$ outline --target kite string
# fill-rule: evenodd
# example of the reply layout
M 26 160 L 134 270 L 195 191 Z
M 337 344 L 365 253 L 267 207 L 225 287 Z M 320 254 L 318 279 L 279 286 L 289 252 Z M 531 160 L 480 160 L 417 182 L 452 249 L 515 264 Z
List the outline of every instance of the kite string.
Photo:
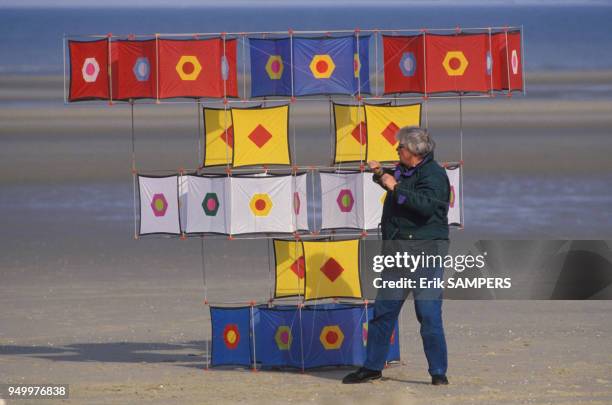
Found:
M 134 111 L 134 105 L 133 100 L 130 100 L 131 112 L 131 168 L 133 184 L 133 199 L 134 221 L 134 239 L 138 239 L 137 220 L 137 213 L 136 196 L 137 192 L 136 187 L 137 174 L 136 165 L 135 139 Z
M 428 129 L 428 98 L 424 98 L 423 102 L 425 117 L 425 128 Z
M 460 196 L 460 220 L 461 228 L 463 228 L 464 220 L 464 215 L 463 192 L 463 167 L 464 163 L 463 148 L 463 116 L 462 99 L 460 96 L 459 101 L 459 123 L 460 145 L 460 165 L 459 169 L 460 181 L 460 188 L 459 192 Z
M 335 124 L 332 121 L 332 117 L 334 113 L 334 108 L 333 102 L 330 95 L 328 97 L 328 103 L 329 107 L 328 110 L 329 114 L 328 127 L 328 133 L 330 141 L 330 150 L 334 150 L 334 155 L 337 153 L 335 142 L 335 128 L 333 128 Z M 334 156 L 332 158 L 332 165 L 338 166 L 336 165 L 340 164 L 336 161 L 335 156 Z M 335 123 L 335 115 L 333 119 Z
M 460 162 L 463 162 L 463 116 L 462 99 L 463 98 L 459 97 L 459 126 L 460 146 Z
M 200 245 L 201 249 L 201 258 L 202 276 L 203 280 L 204 296 L 204 301 L 208 303 L 207 294 L 207 279 L 206 274 L 205 257 L 204 235 L 200 235 L 200 239 L 201 243 Z
M 364 156 L 363 129 L 361 123 L 361 112 L 362 104 L 361 91 L 360 70 L 359 37 L 359 33 L 358 31 L 355 33 L 356 37 L 357 59 L 357 80 L 358 84 L 357 95 L 357 124 L 359 129 L 360 155 L 360 167 L 362 167 L 364 163 Z
M 204 294 L 204 304 L 206 305 L 208 304 L 207 293 L 206 269 L 205 262 L 204 238 L 201 234 L 200 238 L 201 256 L 202 275 Z M 209 349 L 209 344 L 212 340 L 212 331 L 211 329 L 210 339 L 206 340 L 205 341 L 206 363 L 205 367 L 207 371 L 209 369 L 210 357 L 211 355 Z
M 254 303 L 251 303 L 251 328 L 252 334 L 253 354 L 253 371 L 257 371 L 256 362 L 256 346 L 255 329 L 254 308 Z
M 272 301 L 273 297 L 272 286 L 272 279 L 271 272 L 272 274 L 271 265 L 271 259 L 270 244 L 270 240 L 268 237 L 267 242 L 267 246 L 268 266 L 268 277 L 269 297 L 269 301 Z
M 293 170 L 295 168 L 297 168 L 297 152 L 295 120 L 290 118 L 295 113 L 289 104 L 288 109 L 288 116 L 291 122 L 292 140 L 292 146 L 290 156 L 292 169 L 292 185 L 293 185 L 292 204 L 293 209 L 291 213 L 292 218 L 294 225 L 294 232 L 298 232 L 298 222 L 296 201 L 295 196 L 297 185 L 297 169 Z
M 301 355 L 302 373 L 305 371 L 304 349 L 303 328 L 302 310 L 303 306 L 301 303 L 300 305 L 298 305 L 299 320 L 300 338 L 300 344 L 301 352 L 300 350 Z
M 361 69 L 360 54 L 360 48 L 359 31 L 357 30 L 355 34 L 356 36 L 357 60 L 357 78 L 358 86 L 357 93 L 358 91 L 357 104 L 357 123 L 359 129 L 360 155 L 360 170 L 364 171 L 364 143 L 363 141 L 364 137 L 363 130 L 361 113 L 363 104 L 361 94 L 361 86 L 360 73 Z M 365 176 L 361 176 L 361 195 L 362 205 L 363 233 L 365 234 L 366 230 L 365 215 L 365 192 L 364 185 Z M 367 140 L 366 142 L 366 149 L 367 147 Z

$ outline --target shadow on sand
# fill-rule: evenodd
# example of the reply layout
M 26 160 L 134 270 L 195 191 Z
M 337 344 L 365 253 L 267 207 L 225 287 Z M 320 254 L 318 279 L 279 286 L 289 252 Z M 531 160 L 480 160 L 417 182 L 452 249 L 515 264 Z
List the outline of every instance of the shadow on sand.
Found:
M 210 346 L 210 342 L 204 340 L 179 343 L 123 342 L 99 343 L 78 343 L 54 346 L 34 346 L 0 345 L 0 356 L 8 356 L 38 358 L 53 361 L 78 362 L 125 363 L 136 363 L 155 364 L 166 363 L 175 366 L 199 369 L 205 370 L 208 358 L 206 348 Z M 356 369 L 356 367 L 342 366 L 305 370 L 303 373 L 311 376 L 340 382 L 345 375 Z M 270 369 L 263 369 L 267 372 L 302 373 L 300 369 L 282 368 L 274 368 Z M 383 380 L 393 381 L 411 384 L 427 384 L 429 382 L 383 377 Z M 237 366 L 223 366 L 212 369 L 216 372 L 235 370 L 248 370 L 248 368 Z

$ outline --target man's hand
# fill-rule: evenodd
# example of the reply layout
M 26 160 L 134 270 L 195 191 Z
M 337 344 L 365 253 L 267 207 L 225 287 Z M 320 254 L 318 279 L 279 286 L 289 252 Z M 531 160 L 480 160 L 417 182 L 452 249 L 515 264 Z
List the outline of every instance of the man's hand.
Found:
M 389 191 L 393 191 L 397 183 L 397 182 L 393 176 L 389 174 L 385 174 L 381 177 L 381 181 L 385 188 L 389 190 Z
M 369 167 L 372 172 L 379 176 L 380 176 L 384 173 L 383 172 L 381 165 L 378 161 L 373 160 L 368 162 Z

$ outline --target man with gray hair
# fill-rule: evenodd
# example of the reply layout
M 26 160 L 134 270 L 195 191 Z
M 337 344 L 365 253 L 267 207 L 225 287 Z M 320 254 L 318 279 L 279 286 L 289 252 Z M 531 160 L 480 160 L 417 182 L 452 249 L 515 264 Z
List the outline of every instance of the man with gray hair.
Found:
M 449 231 L 447 218 L 450 196 L 450 185 L 445 170 L 434 159 L 435 143 L 426 129 L 415 127 L 403 127 L 397 133 L 399 162 L 393 169 L 383 169 L 380 163 L 375 161 L 367 162 L 374 173 L 373 180 L 388 190 L 384 203 L 381 225 L 384 254 L 398 249 L 398 245 L 418 256 L 424 250 L 444 257 L 448 250 Z M 359 383 L 380 378 L 389 350 L 389 342 L 403 304 L 410 290 L 402 289 L 378 289 L 374 310 L 374 317 L 368 322 L 367 359 L 361 368 L 345 377 L 342 383 Z M 442 319 L 442 290 L 438 288 L 413 288 L 416 315 L 421 327 L 420 331 L 433 385 L 447 385 L 447 351 Z M 443 279 L 443 267 L 418 268 L 425 272 L 427 279 Z M 388 278 L 400 277 L 391 271 L 386 274 Z

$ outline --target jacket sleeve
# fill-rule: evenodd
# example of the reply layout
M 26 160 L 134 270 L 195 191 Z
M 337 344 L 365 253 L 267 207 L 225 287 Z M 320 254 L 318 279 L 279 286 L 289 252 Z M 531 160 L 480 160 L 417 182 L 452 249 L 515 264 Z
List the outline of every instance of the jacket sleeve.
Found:
M 402 186 L 400 181 L 394 192 L 394 197 L 399 205 L 405 208 L 413 211 L 424 217 L 429 217 L 433 215 L 437 207 L 448 203 L 444 196 L 445 182 L 440 179 L 434 174 L 428 174 L 419 180 L 415 185 L 414 190 L 409 190 Z

